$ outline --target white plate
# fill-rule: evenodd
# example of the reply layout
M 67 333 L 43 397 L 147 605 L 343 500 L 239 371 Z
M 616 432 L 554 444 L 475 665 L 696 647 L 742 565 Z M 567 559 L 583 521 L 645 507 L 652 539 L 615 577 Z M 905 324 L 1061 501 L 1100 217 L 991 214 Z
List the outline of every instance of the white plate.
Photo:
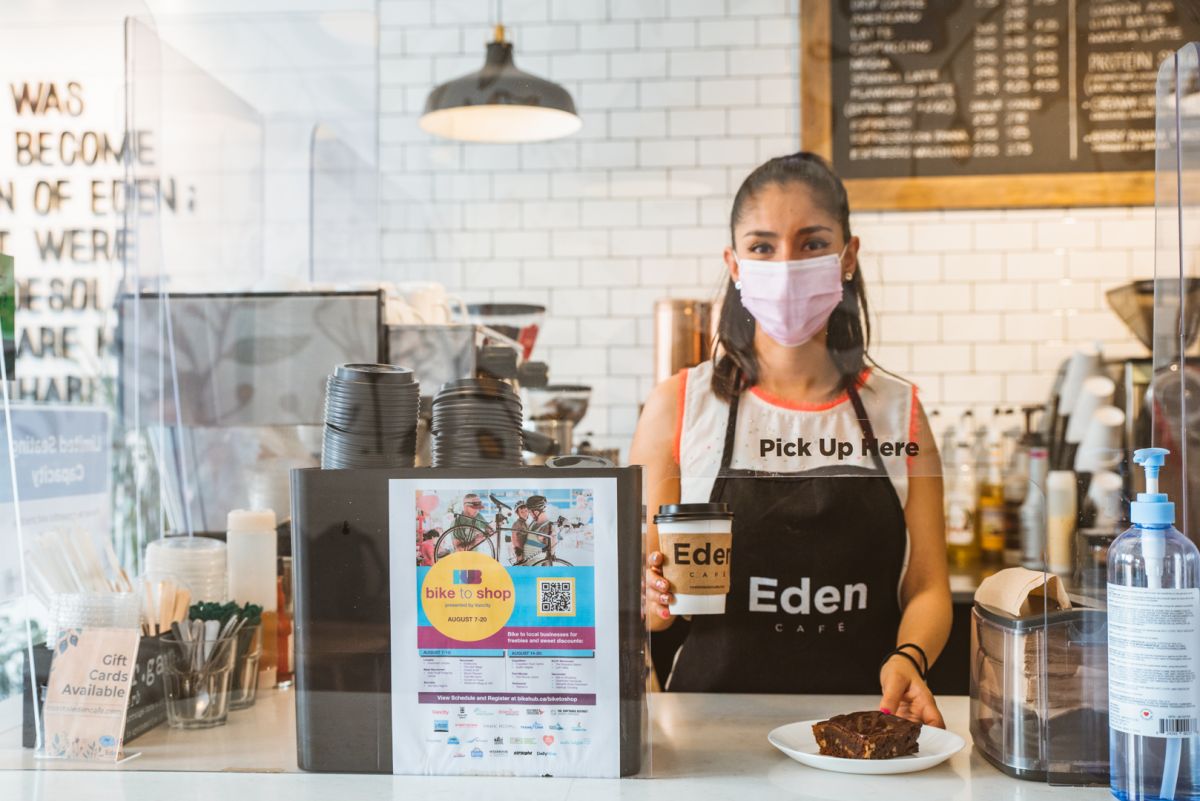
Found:
M 784 725 L 770 732 L 768 739 L 772 745 L 793 759 L 807 766 L 842 773 L 873 775 L 909 773 L 925 770 L 946 761 L 965 746 L 965 739 L 952 732 L 924 725 L 918 739 L 919 750 L 916 755 L 878 760 L 837 758 L 821 755 L 812 730 L 812 725 L 822 719 L 816 719 Z

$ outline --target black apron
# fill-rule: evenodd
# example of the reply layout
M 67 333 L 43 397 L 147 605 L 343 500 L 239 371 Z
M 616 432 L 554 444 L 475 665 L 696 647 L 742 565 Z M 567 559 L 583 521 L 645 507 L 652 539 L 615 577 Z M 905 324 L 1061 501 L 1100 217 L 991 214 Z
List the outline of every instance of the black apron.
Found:
M 897 591 L 907 551 L 907 527 L 902 507 L 877 450 L 873 468 L 831 466 L 794 473 L 769 473 L 731 468 L 739 405 L 736 396 L 730 405 L 720 469 L 709 500 L 728 503 L 734 513 L 731 585 L 724 615 L 695 615 L 667 683 L 667 690 L 689 692 L 825 693 L 874 694 L 880 691 L 878 675 L 881 660 L 895 645 L 901 614 Z M 848 391 L 864 437 L 874 440 L 873 430 L 856 388 Z

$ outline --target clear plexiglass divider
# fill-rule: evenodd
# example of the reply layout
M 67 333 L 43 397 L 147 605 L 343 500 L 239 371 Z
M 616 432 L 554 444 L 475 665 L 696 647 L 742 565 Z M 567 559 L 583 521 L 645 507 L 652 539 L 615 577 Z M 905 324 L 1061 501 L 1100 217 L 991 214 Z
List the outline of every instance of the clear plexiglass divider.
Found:
M 0 562 L 0 767 L 82 770 L 113 758 L 120 736 L 62 748 L 42 720 L 52 653 L 89 638 L 56 638 L 56 632 L 116 625 L 138 634 L 122 750 L 150 757 L 120 765 L 140 770 L 297 770 L 290 626 L 289 470 L 319 465 L 326 376 L 339 363 L 383 360 L 383 296 L 351 281 L 377 274 L 378 18 L 373 6 L 347 12 L 152 18 L 140 3 L 20 3 L 0 13 L 4 52 L 0 63 L 22 99 L 13 128 L 32 131 L 40 114 L 63 114 L 65 129 L 31 133 L 20 194 L 40 203 L 53 183 L 37 184 L 38 169 L 63 187 L 50 213 L 21 199 L 17 224 L 0 250 L 14 256 L 25 307 L 17 321 L 35 334 L 62 326 L 96 351 L 55 360 L 22 349 L 7 367 Z M 258 626 L 243 624 L 230 671 L 220 649 L 203 681 L 229 682 L 230 692 L 180 691 L 181 649 L 169 645 L 170 622 L 187 619 L 193 601 L 253 603 L 266 609 Z M 282 529 L 271 533 L 269 574 L 252 597 L 229 597 L 226 514 L 238 508 L 272 508 Z M 56 264 L 38 244 L 74 228 L 96 228 L 94 258 L 72 265 L 81 250 L 67 242 Z M 50 278 L 69 286 L 55 297 L 88 301 L 81 312 L 48 313 Z M 94 163 L 51 163 L 83 142 L 96 147 Z M 105 602 L 133 597 L 132 624 L 126 607 Z M 10 318 L 5 316 L 6 352 L 13 349 Z
M 292 570 L 290 472 L 321 464 L 326 379 L 337 364 L 382 362 L 384 304 L 379 291 L 348 283 L 357 270 L 373 276 L 378 253 L 352 245 L 378 226 L 374 184 L 377 143 L 376 14 L 371 12 L 181 17 L 129 20 L 130 127 L 154 127 L 164 141 L 163 172 L 145 176 L 160 181 L 168 167 L 178 175 L 186 206 L 151 206 L 137 223 L 157 247 L 143 250 L 121 307 L 131 331 L 122 354 L 125 414 L 145 438 L 152 463 L 159 465 L 161 513 L 143 547 L 145 579 L 159 591 L 161 574 L 193 603 L 234 605 L 246 620 L 236 644 L 227 716 L 183 699 L 174 709 L 168 684 L 168 722 L 147 735 L 147 744 L 192 741 L 206 758 L 159 762 L 154 769 L 220 770 L 234 763 L 247 770 L 296 771 L 305 766 L 297 738 L 297 626 L 293 626 L 295 575 Z M 256 538 L 225 542 L 229 514 L 238 509 L 271 510 L 273 518 L 256 518 Z M 357 693 L 381 710 L 388 704 L 366 685 Z M 259 566 L 248 574 L 245 549 L 251 540 Z M 342 189 L 342 202 L 329 202 L 330 186 Z M 247 644 L 243 632 L 259 630 Z
M 1086 599 L 1070 594 L 1082 609 L 1065 628 L 1061 612 L 1045 612 L 1046 647 L 1037 656 L 1044 692 L 1040 719 L 1049 762 L 1057 768 L 1046 777 L 1051 784 L 1108 783 L 1119 797 L 1189 797 L 1195 793 L 1197 710 L 1186 702 L 1164 707 L 1171 681 L 1162 658 L 1176 634 L 1161 628 L 1159 615 L 1188 614 L 1200 581 L 1200 560 L 1186 553 L 1195 547 L 1130 524 L 1130 504 L 1152 479 L 1175 505 L 1174 526 L 1194 544 L 1200 536 L 1197 526 L 1196 407 L 1197 270 L 1200 241 L 1200 180 L 1200 93 L 1200 49 L 1194 42 L 1169 55 L 1159 67 L 1156 85 L 1155 251 L 1153 279 L 1139 282 L 1140 314 L 1152 347 L 1151 365 L 1139 379 L 1126 372 L 1125 389 L 1141 384 L 1141 424 L 1126 431 L 1127 456 L 1120 468 L 1125 484 L 1116 534 L 1131 531 L 1114 549 L 1097 550 L 1097 591 Z M 1131 462 L 1134 449 L 1163 448 L 1161 475 L 1149 479 L 1143 466 Z M 1147 607 L 1147 590 L 1163 590 L 1167 606 Z M 1081 746 L 1090 740 L 1102 748 L 1091 749 L 1080 762 Z M 1056 687 L 1070 688 L 1067 694 L 1056 695 Z M 1055 627 L 1062 629 L 1055 639 L 1048 638 Z
M 1147 394 L 1150 421 L 1149 444 L 1164 451 L 1161 476 L 1139 476 L 1138 490 L 1163 492 L 1174 505 L 1174 533 L 1135 526 L 1110 559 L 1108 598 L 1110 657 L 1110 751 L 1112 791 L 1123 797 L 1191 797 L 1197 793 L 1196 775 L 1200 764 L 1200 710 L 1171 670 L 1179 664 L 1162 656 L 1173 651 L 1196 656 L 1193 642 L 1179 646 L 1180 632 L 1195 624 L 1177 616 L 1194 616 L 1200 590 L 1200 558 L 1195 549 L 1200 537 L 1200 471 L 1196 470 L 1199 372 L 1196 348 L 1200 282 L 1200 102 L 1200 45 L 1192 43 L 1167 56 L 1159 68 L 1156 87 L 1155 268 L 1153 291 L 1153 368 Z
M 126 162 L 137 148 L 124 133 L 124 18 L 146 12 L 141 2 L 11 3 L 0 9 L 0 70 L 12 92 L 0 115 L 11 138 L 0 159 L 3 182 L 4 232 L 0 237 L 0 326 L 4 337 L 2 467 L 0 518 L 0 763 L 5 768 L 61 766 L 61 757 L 106 749 L 95 736 L 64 737 L 61 714 L 41 714 L 51 646 L 75 647 L 81 625 L 112 628 L 127 644 L 137 627 L 136 606 L 123 588 L 118 567 L 133 551 L 124 536 L 129 496 L 118 478 L 129 463 L 118 432 L 116 362 L 113 346 L 117 321 L 112 302 L 120 284 L 129 241 L 123 225 Z

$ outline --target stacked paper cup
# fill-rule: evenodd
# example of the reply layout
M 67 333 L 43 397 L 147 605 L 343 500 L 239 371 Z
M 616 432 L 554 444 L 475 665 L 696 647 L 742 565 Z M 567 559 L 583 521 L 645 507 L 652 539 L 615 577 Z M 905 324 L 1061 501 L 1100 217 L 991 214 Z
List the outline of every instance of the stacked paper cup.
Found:
M 1125 413 L 1116 406 L 1102 406 L 1094 411 L 1086 428 L 1075 455 L 1074 468 L 1076 472 L 1089 473 L 1113 469 L 1124 457 L 1125 452 L 1122 446 L 1122 435 L 1125 423 Z
M 517 467 L 521 465 L 523 416 L 521 399 L 509 384 L 495 379 L 458 379 L 444 384 L 432 401 L 432 461 L 435 468 L 467 467 L 485 469 L 495 467 Z
M 411 369 L 387 364 L 342 364 L 328 380 L 327 387 L 322 463 L 323 469 L 338 469 L 388 467 L 413 467 L 415 456 L 419 407 L 419 386 Z
M 1097 345 L 1089 345 L 1080 348 L 1068 359 L 1060 394 L 1059 416 L 1068 417 L 1074 412 L 1085 381 L 1090 377 L 1100 374 L 1102 369 L 1101 353 Z
M 56 633 L 65 629 L 92 628 L 137 628 L 139 617 L 139 598 L 135 593 L 88 592 L 84 593 L 58 593 L 52 599 L 51 618 Z
M 172 536 L 151 542 L 146 551 L 145 574 L 151 577 L 171 577 L 189 589 L 193 602 L 204 601 L 227 601 L 226 577 L 227 573 L 227 548 L 224 542 L 206 537 Z
M 1093 421 L 1093 417 L 1097 410 L 1110 405 L 1114 396 L 1115 384 L 1113 380 L 1105 376 L 1093 376 L 1085 378 L 1080 387 L 1066 428 L 1065 442 L 1072 445 L 1080 444 Z

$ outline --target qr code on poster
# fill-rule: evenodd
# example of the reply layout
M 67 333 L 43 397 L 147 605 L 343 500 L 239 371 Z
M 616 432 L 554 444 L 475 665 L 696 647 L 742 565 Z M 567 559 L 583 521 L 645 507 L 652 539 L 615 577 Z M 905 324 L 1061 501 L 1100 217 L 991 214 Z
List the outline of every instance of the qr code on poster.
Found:
M 537 578 L 538 602 L 538 616 L 574 616 L 576 607 L 575 596 L 575 580 L 573 576 L 563 578 Z

